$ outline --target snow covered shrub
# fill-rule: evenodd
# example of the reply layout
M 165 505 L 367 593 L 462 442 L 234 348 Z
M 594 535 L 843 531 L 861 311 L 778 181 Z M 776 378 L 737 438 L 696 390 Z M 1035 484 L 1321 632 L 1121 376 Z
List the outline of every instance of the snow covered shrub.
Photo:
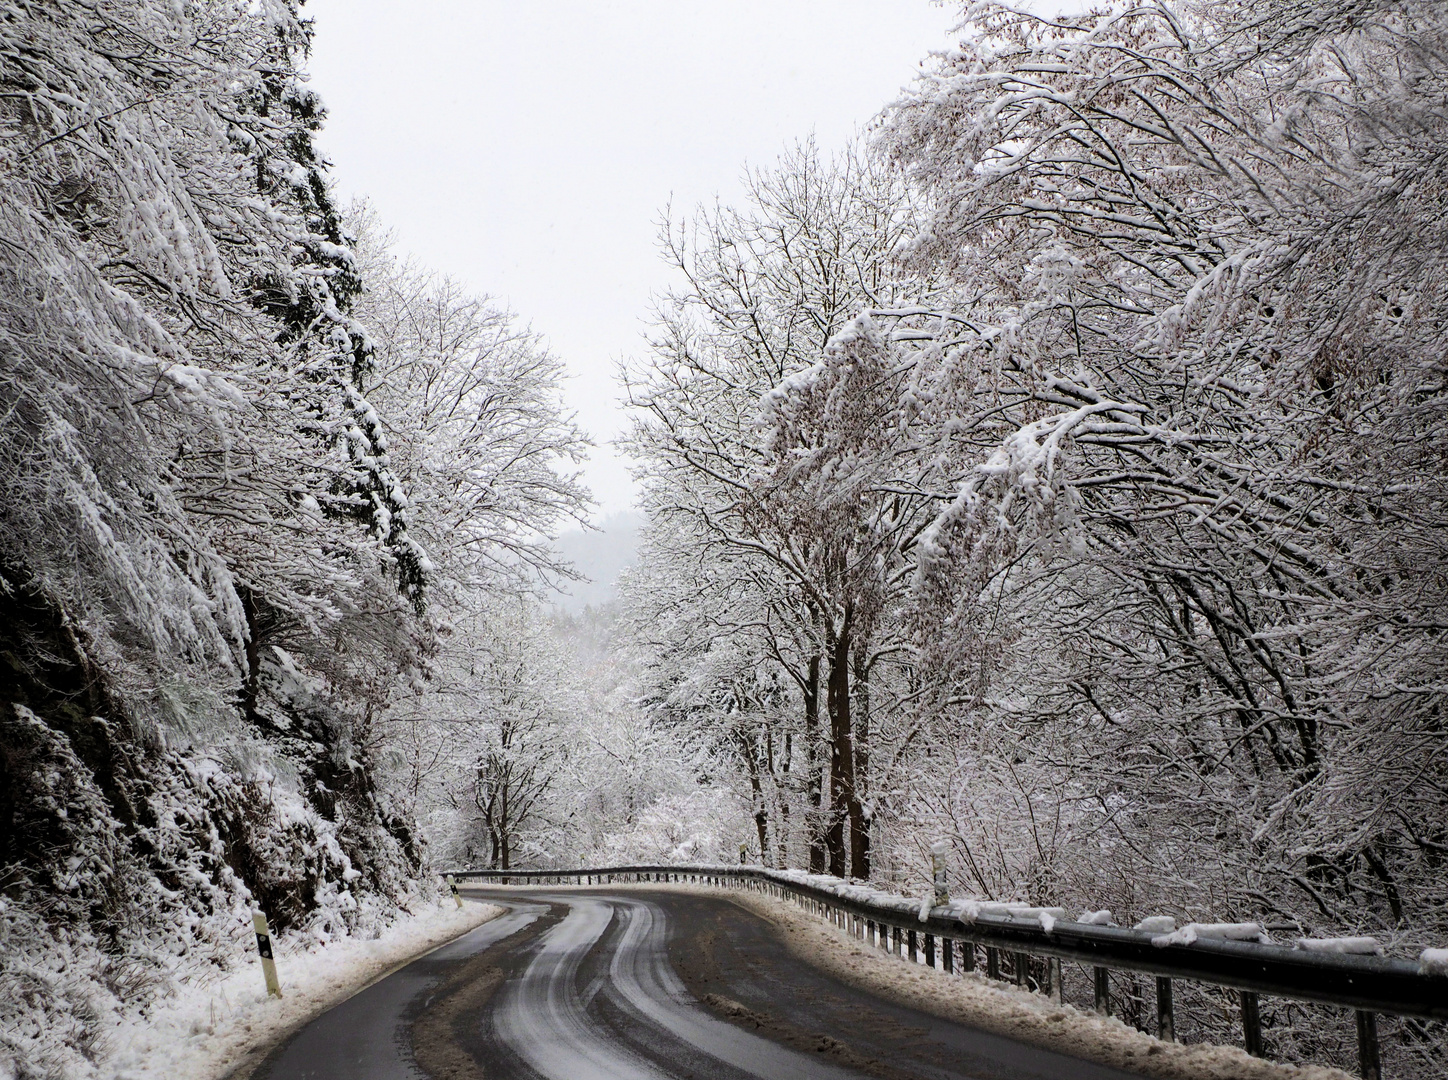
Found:
M 686 794 L 667 794 L 643 809 L 634 821 L 623 823 L 605 836 L 596 856 L 602 865 L 637 863 L 731 863 L 739 861 L 736 837 L 748 835 L 747 818 L 731 793 L 717 789 L 705 788 Z

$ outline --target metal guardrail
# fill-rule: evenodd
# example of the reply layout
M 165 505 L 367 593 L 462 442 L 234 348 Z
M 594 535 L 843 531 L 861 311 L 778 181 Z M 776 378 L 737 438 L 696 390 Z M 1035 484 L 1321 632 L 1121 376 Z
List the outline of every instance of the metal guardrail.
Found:
M 1127 971 L 1156 976 L 1158 1033 L 1163 1040 L 1175 1038 L 1172 981 L 1182 979 L 1233 989 L 1239 994 L 1246 1050 L 1262 1056 L 1259 995 L 1269 995 L 1354 1010 L 1363 1080 L 1381 1080 L 1376 1021 L 1377 1014 L 1448 1020 L 1448 976 L 1423 971 L 1417 963 L 1395 958 L 1318 952 L 1254 942 L 1201 938 L 1190 944 L 1154 945 L 1148 932 L 1057 919 L 1049 932 L 1040 921 L 983 913 L 968 922 L 937 907 L 921 919 L 905 897 L 898 905 L 858 899 L 760 867 L 640 865 L 564 870 L 457 871 L 457 880 L 486 880 L 500 883 L 607 884 L 613 883 L 684 882 L 743 887 L 796 901 L 871 944 L 946 971 L 975 969 L 975 945 L 984 949 L 987 975 L 1000 979 L 1002 954 L 1007 955 L 1016 983 L 1027 987 L 1032 956 L 1046 961 L 1040 988 L 1061 1001 L 1061 959 L 1080 962 L 1094 968 L 1096 1010 L 1110 1012 L 1108 971 Z

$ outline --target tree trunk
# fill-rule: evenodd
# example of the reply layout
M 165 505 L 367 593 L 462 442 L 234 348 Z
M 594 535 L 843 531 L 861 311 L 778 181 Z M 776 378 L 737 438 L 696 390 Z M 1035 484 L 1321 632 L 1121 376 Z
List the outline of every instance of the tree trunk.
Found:
M 849 807 L 850 839 L 852 876 L 868 881 L 870 874 L 870 816 L 865 813 L 864 802 L 867 794 L 870 740 L 870 713 L 869 664 L 864 647 L 856 648 L 853 661 L 854 673 L 854 690 L 857 706 L 854 711 L 854 727 L 853 740 L 854 758 Z
M 819 690 L 821 657 L 817 655 L 810 658 L 806 685 L 803 693 L 804 707 L 808 803 L 806 818 L 810 873 L 824 873 L 826 868 L 826 853 L 822 825 L 822 785 L 820 752 Z
M 828 829 L 826 839 L 830 874 L 839 877 L 848 877 L 849 865 L 846 837 L 847 820 L 853 836 L 858 805 L 855 794 L 853 734 L 850 703 L 850 669 L 852 606 L 847 604 L 839 629 L 830 643 L 827 685 L 827 707 L 830 723 L 830 771 Z
M 247 626 L 247 639 L 245 645 L 245 655 L 247 667 L 242 687 L 240 704 L 244 717 L 250 722 L 255 723 L 257 719 L 256 710 L 259 692 L 260 646 L 261 633 L 259 611 L 255 595 L 249 587 L 239 586 L 236 591 L 241 603 Z
M 508 774 L 504 772 L 500 786 L 498 826 L 501 844 L 501 868 L 505 870 L 510 868 L 510 856 L 509 833 L 511 823 L 509 819 L 509 805 Z
M 784 748 L 780 771 L 780 780 L 777 785 L 778 805 L 778 826 L 776 830 L 776 845 L 777 851 L 775 867 L 781 869 L 788 868 L 790 813 L 789 789 L 793 742 L 792 733 L 786 732 L 784 736 Z
M 758 838 L 761 864 L 768 858 L 768 811 L 760 773 L 758 738 L 740 727 L 735 729 L 747 767 L 751 787 L 752 811 Z M 764 737 L 768 738 L 767 729 Z

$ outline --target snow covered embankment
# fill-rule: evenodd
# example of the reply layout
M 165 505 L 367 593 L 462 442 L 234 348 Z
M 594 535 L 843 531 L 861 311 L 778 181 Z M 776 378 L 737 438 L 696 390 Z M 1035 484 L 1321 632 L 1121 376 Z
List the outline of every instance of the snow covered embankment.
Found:
M 218 979 L 197 985 L 182 983 L 174 996 L 143 1017 L 127 1018 L 113 1036 L 111 1058 L 102 1062 L 98 1074 L 120 1080 L 212 1080 L 229 1074 L 248 1059 L 259 1057 L 296 1028 L 385 975 L 389 971 L 499 915 L 503 908 L 467 901 L 459 911 L 449 896 L 439 902 L 419 905 L 416 915 L 401 917 L 374 939 L 340 938 L 325 945 L 292 934 L 277 940 L 274 949 L 283 999 L 267 999 L 259 958 Z

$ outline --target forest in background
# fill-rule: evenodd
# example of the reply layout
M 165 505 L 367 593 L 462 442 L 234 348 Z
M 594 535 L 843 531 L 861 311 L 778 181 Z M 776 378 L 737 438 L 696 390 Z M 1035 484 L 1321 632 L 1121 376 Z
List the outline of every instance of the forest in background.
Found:
M 751 176 L 747 201 L 665 218 L 659 240 L 670 277 L 645 349 L 620 367 L 647 524 L 618 601 L 569 616 L 547 601 L 574 573 L 551 539 L 590 510 L 576 470 L 588 443 L 561 405 L 562 364 L 517 316 L 402 258 L 367 205 L 339 206 L 313 141 L 325 115 L 304 74 L 309 29 L 294 1 L 10 0 L 0 11 L 0 861 L 0 1063 L 21 1078 L 87 1075 L 104 1062 L 111 1020 L 245 957 L 254 905 L 284 934 L 367 936 L 434 889 L 440 867 L 750 859 L 921 889 L 933 841 L 949 840 L 956 893 L 1188 919 L 1257 919 L 1290 933 L 1371 934 L 1400 951 L 1448 937 L 1448 762 L 1445 758 L 1445 299 L 1448 12 L 1425 0 L 1273 0 L 1122 8 L 1058 21 L 977 5 L 927 72 L 849 151 L 830 156 L 806 141 Z M 1273 1005 L 1270 1053 L 1289 1060 L 1351 1057 L 1311 1010 Z M 1443 1033 L 1413 1022 L 1389 1032 L 1395 1075 L 1438 1075 Z

